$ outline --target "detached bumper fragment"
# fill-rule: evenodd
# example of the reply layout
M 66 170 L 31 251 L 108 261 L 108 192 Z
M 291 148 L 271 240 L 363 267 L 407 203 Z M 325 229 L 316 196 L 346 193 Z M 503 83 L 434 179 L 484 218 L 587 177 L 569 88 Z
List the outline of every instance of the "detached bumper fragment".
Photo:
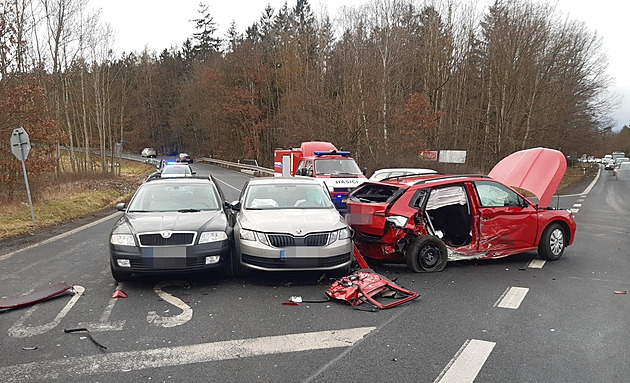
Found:
M 376 309 L 388 309 L 413 300 L 419 297 L 419 293 L 405 289 L 397 285 L 385 277 L 375 273 L 369 270 L 360 270 L 348 276 L 343 277 L 334 282 L 326 292 L 329 297 L 335 299 L 344 300 L 348 302 L 356 308 L 368 311 L 376 311 Z M 364 303 L 372 307 L 367 309 L 356 307 Z M 382 303 L 381 300 L 391 300 L 390 303 Z
M 12 309 L 37 303 L 59 295 L 72 288 L 72 285 L 69 285 L 65 282 L 54 284 L 45 289 L 16 297 L 12 297 L 0 300 L 0 310 Z

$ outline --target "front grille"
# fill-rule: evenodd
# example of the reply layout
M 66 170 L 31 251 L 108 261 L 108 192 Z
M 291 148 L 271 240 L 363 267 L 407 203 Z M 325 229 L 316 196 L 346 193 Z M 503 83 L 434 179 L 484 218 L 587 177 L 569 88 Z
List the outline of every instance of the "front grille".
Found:
M 267 235 L 270 245 L 276 247 L 291 247 L 295 246 L 295 239 L 293 236 L 289 235 L 285 235 L 269 234 L 271 235 Z
M 132 270 L 139 271 L 162 270 L 186 270 L 203 269 L 205 262 L 205 257 L 198 257 L 196 258 L 152 258 L 134 259 L 130 260 Z
M 172 233 L 169 238 L 163 238 L 160 233 L 153 233 L 149 234 L 140 234 L 139 238 L 141 246 L 173 246 L 192 245 L 195 237 L 195 233 Z
M 345 263 L 350 260 L 350 253 L 348 253 L 337 256 L 322 258 L 286 258 L 282 259 L 278 258 L 267 258 L 259 257 L 243 254 L 242 259 L 243 263 L 266 268 L 284 269 L 299 268 L 303 268 L 334 267 Z
M 291 235 L 279 234 L 269 234 L 267 235 L 270 245 L 274 247 L 285 248 L 283 247 L 306 246 L 310 246 L 319 247 L 324 246 L 327 244 L 329 233 L 320 233 L 316 234 L 310 234 L 303 237 L 295 237 Z

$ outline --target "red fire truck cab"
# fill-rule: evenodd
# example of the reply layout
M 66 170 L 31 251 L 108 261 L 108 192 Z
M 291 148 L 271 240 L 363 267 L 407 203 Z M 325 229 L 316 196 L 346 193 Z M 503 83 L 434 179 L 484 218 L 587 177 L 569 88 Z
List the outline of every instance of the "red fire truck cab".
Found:
M 313 177 L 326 186 L 337 209 L 341 212 L 347 212 L 345 198 L 349 191 L 362 184 L 366 178 L 348 151 L 339 151 L 333 144 L 326 142 L 311 141 L 302 143 L 300 148 L 276 149 L 274 157 L 274 176 L 302 176 Z

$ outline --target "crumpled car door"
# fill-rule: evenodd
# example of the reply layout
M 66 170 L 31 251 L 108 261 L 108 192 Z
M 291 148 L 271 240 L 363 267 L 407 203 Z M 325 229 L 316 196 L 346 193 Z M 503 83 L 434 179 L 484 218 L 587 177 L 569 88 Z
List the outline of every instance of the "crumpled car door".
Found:
M 527 202 L 515 192 L 501 184 L 491 181 L 475 181 L 474 185 L 477 192 L 478 216 L 478 252 L 487 252 L 489 257 L 499 257 L 534 248 L 537 236 L 537 211 L 535 207 Z

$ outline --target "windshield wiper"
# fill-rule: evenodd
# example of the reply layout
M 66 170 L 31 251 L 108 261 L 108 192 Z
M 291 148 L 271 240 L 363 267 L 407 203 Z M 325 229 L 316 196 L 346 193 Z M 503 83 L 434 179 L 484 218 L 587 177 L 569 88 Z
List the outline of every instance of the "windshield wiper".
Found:
M 177 211 L 181 213 L 195 212 L 199 212 L 202 210 L 196 209 L 188 208 L 190 209 L 181 209 Z
M 130 210 L 127 212 L 131 213 L 140 212 L 151 212 L 153 211 L 143 210 Z

